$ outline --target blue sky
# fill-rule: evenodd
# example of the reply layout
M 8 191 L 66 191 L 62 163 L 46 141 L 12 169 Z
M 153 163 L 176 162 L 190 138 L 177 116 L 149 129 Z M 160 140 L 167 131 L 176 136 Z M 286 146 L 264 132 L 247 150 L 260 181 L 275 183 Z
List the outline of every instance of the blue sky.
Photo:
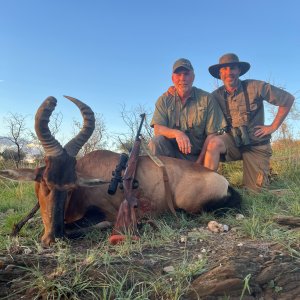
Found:
M 66 136 L 71 130 L 71 118 L 80 118 L 79 111 L 61 95 L 70 95 L 82 100 L 91 106 L 95 112 L 103 114 L 105 122 L 110 132 L 120 132 L 125 128 L 120 116 L 121 105 L 125 103 L 128 109 L 142 104 L 152 109 L 157 99 L 171 83 L 171 71 L 173 62 L 181 56 L 190 59 L 194 67 L 196 75 L 194 85 L 211 92 L 216 86 L 216 82 L 207 71 L 209 66 L 218 62 L 218 58 L 224 53 L 233 52 L 239 55 L 240 59 L 251 63 L 251 70 L 243 77 L 264 80 L 284 87 L 299 98 L 300 82 L 298 72 L 300 68 L 300 2 L 296 0 L 276 1 L 265 0 L 239 1 L 188 1 L 166 0 L 140 1 L 53 0 L 49 1 L 35 0 L 0 0 L 0 120 L 9 112 L 28 115 L 28 126 L 33 128 L 33 116 L 40 103 L 49 95 L 55 96 L 58 100 L 57 110 L 64 114 L 63 132 Z M 1 121 L 0 135 L 6 131 Z

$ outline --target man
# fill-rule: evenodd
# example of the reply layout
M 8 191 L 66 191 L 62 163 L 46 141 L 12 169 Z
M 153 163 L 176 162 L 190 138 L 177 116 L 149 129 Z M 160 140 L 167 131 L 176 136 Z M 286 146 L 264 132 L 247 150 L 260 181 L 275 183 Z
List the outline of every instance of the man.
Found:
M 208 135 L 216 132 L 221 128 L 226 127 L 226 122 L 218 104 L 211 99 L 209 93 L 192 86 L 195 77 L 193 66 L 189 60 L 182 58 L 176 61 L 173 66 L 172 80 L 174 84 L 175 88 L 172 93 L 166 93 L 157 99 L 155 110 L 151 124 L 154 129 L 154 137 L 149 144 L 150 149 L 154 155 L 160 155 L 196 161 L 200 153 L 205 140 Z
M 199 163 L 204 156 L 204 165 L 214 170 L 217 170 L 220 159 L 227 161 L 243 160 L 243 185 L 251 190 L 258 191 L 261 187 L 269 185 L 268 177 L 270 168 L 270 159 L 272 152 L 270 142 L 271 134 L 277 130 L 288 114 L 295 99 L 291 94 L 266 82 L 255 80 L 246 80 L 242 81 L 238 78 L 246 73 L 250 68 L 250 64 L 246 62 L 240 62 L 238 56 L 231 53 L 222 56 L 219 60 L 219 64 L 209 67 L 209 71 L 212 76 L 223 81 L 224 85 L 213 92 L 211 97 L 219 103 L 227 121 L 228 133 L 208 138 L 200 157 L 198 159 Z M 263 100 L 280 107 L 271 125 L 264 125 L 264 107 Z

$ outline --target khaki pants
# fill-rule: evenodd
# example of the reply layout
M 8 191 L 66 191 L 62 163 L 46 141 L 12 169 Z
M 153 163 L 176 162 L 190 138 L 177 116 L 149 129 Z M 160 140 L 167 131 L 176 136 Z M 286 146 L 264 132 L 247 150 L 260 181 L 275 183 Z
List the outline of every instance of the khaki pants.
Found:
M 234 141 L 233 137 L 229 134 L 224 134 L 219 136 L 225 144 L 226 148 L 226 152 L 223 157 L 222 161 L 230 161 L 243 160 L 243 185 L 248 188 L 255 191 L 259 191 L 261 187 L 269 186 L 270 160 L 272 153 L 271 145 L 269 144 L 257 146 L 253 146 L 244 149 L 236 147 Z
M 198 155 L 187 154 L 183 154 L 179 149 L 177 143 L 175 139 L 169 139 L 161 135 L 157 135 L 159 136 L 154 136 L 151 140 L 148 146 L 153 155 L 158 156 L 158 155 L 171 157 L 188 160 L 192 161 L 196 161 L 198 157 Z

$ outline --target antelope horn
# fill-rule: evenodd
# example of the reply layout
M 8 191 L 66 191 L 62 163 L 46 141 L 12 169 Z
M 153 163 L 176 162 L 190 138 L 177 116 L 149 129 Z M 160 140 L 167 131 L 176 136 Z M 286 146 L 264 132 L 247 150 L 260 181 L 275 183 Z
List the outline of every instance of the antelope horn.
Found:
M 70 156 L 71 156 L 75 157 L 84 144 L 86 143 L 92 134 L 94 130 L 95 126 L 95 119 L 94 114 L 91 108 L 79 100 L 75 98 L 68 96 L 63 96 L 73 102 L 80 110 L 84 120 L 84 123 L 82 128 L 78 134 L 64 146 L 64 148 Z
M 40 142 L 45 152 L 45 156 L 58 156 L 63 153 L 63 149 L 59 142 L 53 137 L 49 129 L 48 125 L 50 116 L 55 108 L 57 101 L 54 97 L 51 96 L 46 98 L 46 99 L 40 106 L 36 113 L 35 118 L 35 131 Z

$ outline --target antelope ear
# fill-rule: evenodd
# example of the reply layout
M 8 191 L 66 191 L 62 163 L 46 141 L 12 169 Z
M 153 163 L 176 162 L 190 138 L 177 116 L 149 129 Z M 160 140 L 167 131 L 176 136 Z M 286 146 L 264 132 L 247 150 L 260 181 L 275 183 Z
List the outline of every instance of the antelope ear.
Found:
M 5 178 L 8 179 L 16 181 L 35 181 L 36 177 L 35 170 L 33 169 L 25 168 L 23 169 L 12 169 L 0 170 L 0 176 Z
M 100 178 L 87 178 L 80 176 L 77 173 L 77 184 L 78 186 L 87 187 L 94 187 L 99 186 L 101 185 L 110 183 L 110 181 L 105 181 Z

